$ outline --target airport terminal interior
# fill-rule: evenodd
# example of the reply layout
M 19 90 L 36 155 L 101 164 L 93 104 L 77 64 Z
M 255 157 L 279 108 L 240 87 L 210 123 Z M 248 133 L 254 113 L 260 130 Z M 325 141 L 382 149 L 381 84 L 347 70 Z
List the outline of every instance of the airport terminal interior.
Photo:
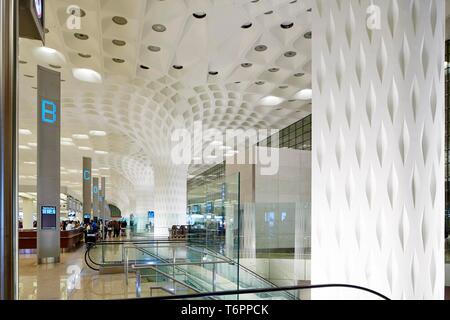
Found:
M 2 262 L 2 287 L 9 277 L 12 284 L 2 298 L 25 300 L 98 300 L 179 297 L 188 299 L 251 300 L 373 299 L 450 300 L 450 39 L 450 0 L 83 0 L 1 1 L 2 40 L 7 36 L 8 10 L 19 18 L 13 78 L 6 77 L 8 61 L 2 45 L 2 81 L 16 81 L 15 150 L 14 200 L 11 228 L 15 249 Z M 309 288 L 310 285 L 343 284 L 324 288 Z M 8 3 L 18 4 L 13 12 Z

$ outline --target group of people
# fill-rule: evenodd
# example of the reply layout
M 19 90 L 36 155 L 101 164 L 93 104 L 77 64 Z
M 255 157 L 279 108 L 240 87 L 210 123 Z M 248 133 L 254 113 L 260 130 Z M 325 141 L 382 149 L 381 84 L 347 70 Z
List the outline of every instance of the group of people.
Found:
M 109 238 L 114 238 L 119 237 L 124 235 L 123 233 L 127 226 L 127 222 L 125 221 L 118 221 L 114 220 L 112 221 L 108 221 L 103 227 L 104 232 L 103 235 L 105 239 L 107 235 L 108 237 Z
M 66 220 L 68 221 L 63 221 L 60 223 L 60 227 L 61 231 L 68 231 L 76 229 L 80 227 L 81 225 L 82 224 L 78 221 L 72 221 Z

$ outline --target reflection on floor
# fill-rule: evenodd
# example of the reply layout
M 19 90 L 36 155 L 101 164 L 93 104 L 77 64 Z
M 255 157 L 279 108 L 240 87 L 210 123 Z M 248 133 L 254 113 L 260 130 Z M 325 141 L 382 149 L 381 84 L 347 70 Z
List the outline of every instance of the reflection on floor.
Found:
M 69 300 L 112 299 L 135 298 L 134 282 L 130 281 L 127 287 L 123 274 L 101 275 L 87 267 L 84 262 L 84 245 L 74 251 L 61 254 L 61 263 L 52 265 L 38 265 L 36 259 L 36 254 L 21 254 L 19 260 L 19 299 L 24 300 L 42 300 L 46 299 L 53 300 Z M 80 276 L 79 286 L 76 288 L 77 281 L 75 277 L 76 273 Z

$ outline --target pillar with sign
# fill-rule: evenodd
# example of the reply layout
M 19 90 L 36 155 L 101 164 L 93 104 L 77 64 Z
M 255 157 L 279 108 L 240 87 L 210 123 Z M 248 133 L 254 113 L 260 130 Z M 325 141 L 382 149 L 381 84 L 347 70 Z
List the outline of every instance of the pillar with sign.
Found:
M 60 127 L 61 123 L 60 100 L 60 73 L 38 65 L 37 75 L 38 93 L 38 98 L 37 105 L 38 109 L 37 124 L 37 140 L 38 146 L 37 157 L 37 251 L 38 263 L 57 263 L 60 259 L 60 226 L 59 222 L 60 218 Z

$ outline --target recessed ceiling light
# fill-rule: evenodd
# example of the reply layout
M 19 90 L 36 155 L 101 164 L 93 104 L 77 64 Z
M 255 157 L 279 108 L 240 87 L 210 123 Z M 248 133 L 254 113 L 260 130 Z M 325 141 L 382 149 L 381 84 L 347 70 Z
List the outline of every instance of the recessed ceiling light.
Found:
M 79 56 L 83 58 L 91 58 L 91 55 L 89 54 L 78 53 Z
M 22 135 L 32 135 L 32 132 L 30 130 L 26 129 L 19 129 L 19 134 Z
M 282 29 L 289 29 L 293 27 L 294 23 L 292 22 L 285 22 L 280 25 Z
M 144 65 L 140 65 L 140 68 L 145 70 L 149 70 L 150 68 L 149 67 Z
M 206 13 L 204 12 L 197 12 L 193 14 L 194 17 L 198 19 L 202 19 L 206 17 Z
M 32 149 L 28 146 L 24 145 L 19 145 L 19 149 L 24 150 L 30 150 Z
M 33 142 L 29 142 L 31 143 L 27 143 L 28 146 L 33 147 L 37 147 L 37 143 Z
M 119 46 L 125 46 L 126 44 L 126 42 L 122 40 L 114 39 L 113 38 L 112 42 L 114 45 Z
M 288 51 L 284 53 L 284 56 L 290 58 L 296 56 L 296 52 L 294 51 Z
M 75 144 L 73 142 L 65 141 L 61 141 L 61 145 L 64 146 L 74 146 Z
M 262 85 L 266 83 L 263 81 L 256 81 L 255 84 L 258 85 Z
M 252 28 L 253 23 L 252 22 L 248 22 L 244 24 L 241 26 L 241 28 L 246 29 L 250 28 L 251 26 Z
M 255 47 L 255 51 L 260 52 L 265 51 L 267 50 L 267 46 L 265 45 L 258 45 Z
M 116 58 L 111 59 L 116 63 L 123 63 L 126 61 L 124 59 Z
M 252 66 L 252 63 L 242 63 L 241 66 L 245 68 L 248 68 Z
M 30 78 L 34 78 L 34 75 L 25 74 L 24 76 Z
M 27 64 L 27 61 L 21 60 L 19 60 L 19 63 L 22 64 Z
M 279 86 L 279 89 L 286 89 L 290 86 L 286 85 L 283 85 Z
M 155 52 L 159 52 L 161 49 L 161 48 L 157 46 L 150 45 L 147 47 L 149 51 Z
M 109 153 L 107 151 L 103 151 L 97 150 L 96 149 L 95 154 L 104 155 L 105 155 Z
M 312 89 L 304 89 L 300 91 L 294 96 L 294 97 L 299 100 L 308 100 L 312 99 Z
M 271 11 L 268 11 L 263 14 L 268 15 L 269 15 L 273 13 L 273 10 L 269 10 Z
M 173 68 L 177 70 L 179 70 L 183 69 L 183 66 L 179 65 L 173 65 Z
M 29 161 L 25 161 L 27 162 L 24 162 L 24 164 L 31 165 L 36 165 L 36 162 Z
M 78 149 L 80 150 L 87 151 L 91 151 L 92 149 L 93 148 L 83 146 L 79 146 Z
M 101 75 L 97 72 L 91 69 L 78 68 L 74 68 L 72 71 L 74 77 L 79 80 L 82 81 L 93 83 L 101 83 L 102 79 Z
M 89 133 L 89 135 L 94 136 L 102 137 L 107 135 L 108 134 L 104 131 L 92 130 Z
M 216 71 L 209 71 L 209 75 L 214 75 L 212 76 L 218 75 L 218 72 Z
M 152 29 L 156 32 L 162 32 L 166 31 L 166 27 L 164 25 L 160 24 L 154 24 L 152 27 Z
M 313 38 L 312 37 L 312 32 L 311 31 L 304 34 L 304 38 L 309 39 Z
M 266 96 L 260 100 L 260 104 L 266 106 L 275 106 L 280 104 L 285 101 L 283 98 L 274 96 Z
M 74 140 L 71 138 L 63 138 L 65 137 L 61 138 L 61 141 L 71 142 Z
M 113 22 L 119 25 L 126 25 L 128 22 L 126 18 L 124 17 L 118 16 L 114 16 L 112 19 Z
M 82 140 L 88 140 L 89 138 L 89 136 L 85 134 L 74 134 L 72 135 L 73 139 Z
M 279 70 L 279 68 L 271 68 L 267 70 L 270 72 L 278 72 Z
M 304 75 L 304 73 L 298 72 L 300 73 L 295 73 L 294 76 L 297 77 L 303 77 Z
M 82 40 L 88 40 L 89 38 L 89 36 L 85 34 L 79 33 L 75 33 L 74 35 L 77 39 Z
M 48 65 L 52 68 L 59 69 L 62 67 L 58 65 L 49 64 L 51 65 Z

